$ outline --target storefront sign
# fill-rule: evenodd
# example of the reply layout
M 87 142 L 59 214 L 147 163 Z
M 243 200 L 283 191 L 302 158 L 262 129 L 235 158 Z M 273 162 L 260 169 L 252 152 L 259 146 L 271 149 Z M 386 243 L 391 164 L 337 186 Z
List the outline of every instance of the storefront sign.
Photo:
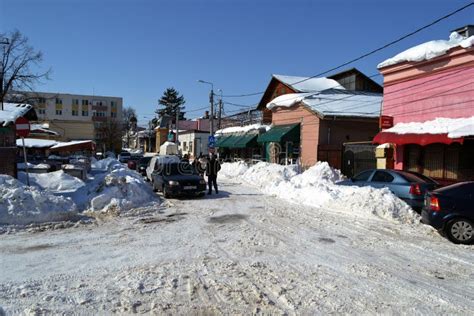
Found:
M 382 116 L 381 115 L 379 124 L 381 129 L 387 129 L 393 127 L 393 117 L 391 116 Z

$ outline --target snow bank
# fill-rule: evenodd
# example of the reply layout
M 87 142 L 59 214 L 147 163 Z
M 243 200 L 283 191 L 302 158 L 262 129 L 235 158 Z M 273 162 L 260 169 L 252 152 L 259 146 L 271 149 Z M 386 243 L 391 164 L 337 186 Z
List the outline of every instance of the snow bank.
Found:
M 158 198 L 152 190 L 151 186 L 144 181 L 141 175 L 126 168 L 121 167 L 113 170 L 102 178 L 101 181 L 95 182 L 95 186 L 90 189 L 88 197 L 90 201 L 90 210 L 94 212 L 122 211 L 126 211 L 136 207 L 140 207 L 146 204 L 157 200 Z M 108 166 L 116 166 L 115 164 L 109 163 Z
M 418 222 L 418 215 L 405 203 L 394 195 L 387 189 L 377 189 L 369 187 L 362 187 L 340 186 L 334 183 L 344 179 L 339 170 L 332 169 L 326 162 L 319 162 L 301 174 L 297 174 L 295 166 L 285 166 L 263 162 L 250 167 L 245 166 L 241 161 L 237 163 L 223 163 L 220 175 L 226 178 L 238 178 L 261 189 L 262 192 L 276 196 L 292 202 L 317 207 L 323 207 L 365 217 L 373 216 L 403 223 L 413 223 Z
M 407 61 L 410 62 L 419 62 L 425 60 L 429 60 L 447 53 L 452 48 L 460 46 L 464 48 L 470 47 L 474 45 L 474 36 L 467 38 L 465 38 L 456 32 L 450 34 L 449 40 L 436 40 L 427 42 L 411 48 L 400 53 L 395 56 L 384 61 L 376 67 L 381 68 L 396 64 Z
M 75 191 L 85 186 L 85 183 L 79 179 L 66 173 L 62 170 L 53 172 L 38 174 L 29 174 L 30 184 L 44 190 L 48 190 L 54 192 L 60 192 Z M 19 180 L 24 183 L 26 182 L 26 173 L 22 172 L 19 172 Z
M 19 224 L 19 225 L 32 223 L 65 220 L 69 219 L 77 215 L 76 210 L 76 205 L 71 199 L 60 196 L 56 196 L 48 191 L 41 191 L 34 187 L 28 187 L 12 177 L 5 175 L 0 175 L 0 224 Z

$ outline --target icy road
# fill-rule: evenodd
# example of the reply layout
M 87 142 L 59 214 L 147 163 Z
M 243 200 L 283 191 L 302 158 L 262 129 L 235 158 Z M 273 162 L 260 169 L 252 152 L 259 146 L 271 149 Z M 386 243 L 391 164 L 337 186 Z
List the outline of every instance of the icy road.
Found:
M 319 209 L 291 204 L 270 196 L 260 194 L 256 189 L 228 181 L 220 184 L 222 191 L 219 196 L 188 200 L 169 200 L 166 207 L 148 207 L 117 217 L 106 218 L 91 224 L 59 229 L 39 229 L 0 235 L 0 314 L 70 313 L 97 314 L 117 313 L 232 314 L 269 313 L 273 314 L 344 313 L 371 313 L 474 314 L 474 254 L 472 246 L 455 246 L 426 226 L 399 224 L 380 219 L 355 217 L 335 210 Z

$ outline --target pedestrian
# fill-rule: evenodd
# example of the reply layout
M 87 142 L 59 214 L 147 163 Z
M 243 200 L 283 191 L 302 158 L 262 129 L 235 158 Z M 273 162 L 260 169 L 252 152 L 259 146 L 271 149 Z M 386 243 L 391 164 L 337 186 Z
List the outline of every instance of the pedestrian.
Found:
M 220 164 L 216 157 L 212 152 L 208 161 L 206 165 L 206 174 L 208 177 L 208 185 L 209 189 L 208 194 L 212 194 L 212 187 L 213 185 L 216 193 L 217 194 L 218 194 L 217 175 L 221 168 Z

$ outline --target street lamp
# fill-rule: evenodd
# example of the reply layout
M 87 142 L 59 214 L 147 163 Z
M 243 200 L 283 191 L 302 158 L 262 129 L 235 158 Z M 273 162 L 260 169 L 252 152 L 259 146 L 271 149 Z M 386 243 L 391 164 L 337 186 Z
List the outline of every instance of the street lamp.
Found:
M 0 104 L 0 110 L 4 110 L 3 104 L 4 102 L 4 98 L 3 94 L 4 90 L 4 66 L 5 66 L 2 61 L 1 68 L 1 73 L 0 92 L 1 101 Z M 0 44 L 5 45 L 9 45 L 10 43 L 7 37 L 4 40 L 0 42 Z M 5 46 L 3 46 L 3 53 L 2 60 L 5 60 L 4 56 L 5 54 Z
M 210 135 L 213 136 L 214 132 L 214 126 L 213 122 L 214 116 L 214 100 L 213 83 L 211 82 L 206 81 L 202 80 L 198 80 L 199 83 L 202 83 L 211 85 L 210 100 Z

